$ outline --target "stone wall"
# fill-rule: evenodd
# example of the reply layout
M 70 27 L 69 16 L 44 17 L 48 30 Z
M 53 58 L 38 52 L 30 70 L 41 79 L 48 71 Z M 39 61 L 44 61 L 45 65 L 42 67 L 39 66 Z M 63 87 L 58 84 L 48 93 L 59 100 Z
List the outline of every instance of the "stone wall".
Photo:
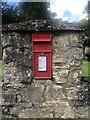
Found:
M 5 30 L 2 34 L 2 43 L 4 47 L 5 45 L 3 52 L 4 63 L 5 63 L 4 67 L 2 85 L 3 102 L 2 105 L 2 117 L 5 118 L 11 118 L 15 119 L 20 118 L 88 118 L 88 114 L 87 95 L 88 88 L 84 86 L 81 86 L 80 82 L 81 78 L 82 63 L 83 57 L 83 32 L 79 32 L 69 31 L 70 30 L 66 31 L 60 32 L 56 34 L 52 31 L 53 37 L 53 80 L 38 80 L 32 79 L 32 51 L 31 53 L 32 45 L 32 40 L 31 36 L 32 32 L 28 32 L 14 31 L 5 32 Z M 24 52 L 19 48 L 24 47 Z M 19 40 L 24 42 L 19 44 Z M 12 46 L 7 47 L 8 44 Z M 14 46 L 11 44 L 14 43 Z

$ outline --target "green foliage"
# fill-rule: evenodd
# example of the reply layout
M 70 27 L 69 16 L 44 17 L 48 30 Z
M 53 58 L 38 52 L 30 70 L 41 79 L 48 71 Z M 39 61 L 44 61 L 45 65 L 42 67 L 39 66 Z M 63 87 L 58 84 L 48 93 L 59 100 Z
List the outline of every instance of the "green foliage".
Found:
M 88 20 L 86 19 L 82 19 L 77 23 L 81 28 L 85 28 L 86 29 L 88 25 Z
M 50 18 L 55 16 L 55 13 L 51 13 L 50 9 L 49 11 L 50 4 L 47 2 L 20 2 L 18 6 L 19 13 L 22 21 L 25 20 L 23 21 L 33 20 L 46 19 L 50 19 Z
M 90 37 L 90 19 L 89 19 L 85 21 L 87 28 L 86 32 L 85 30 L 85 35 L 88 37 Z M 84 26 L 86 25 L 82 23 Z
M 90 37 L 90 19 L 86 20 L 87 19 L 83 19 L 78 22 L 80 26 L 84 27 L 82 28 L 87 28 L 86 32 L 85 30 L 85 35 L 89 37 Z
M 82 76 L 90 76 L 90 61 L 86 61 L 84 60 L 82 64 Z
M 89 18 L 90 18 L 90 0 L 88 0 L 87 4 L 85 8 L 85 12 L 87 13 Z
M 17 5 L 15 8 L 14 5 L 8 5 L 7 2 L 3 2 L 2 5 L 2 23 L 5 24 L 10 23 L 14 23 L 18 21 L 18 16 L 17 11 L 18 13 L 17 9 Z
M 83 25 L 87 25 L 88 24 L 88 20 L 84 19 L 81 19 L 79 22 L 79 24 Z
M 2 5 L 2 20 L 3 24 L 14 23 L 25 21 L 33 20 L 46 19 L 50 19 L 55 17 L 56 15 L 56 13 L 52 13 L 49 9 L 50 5 L 48 2 L 19 2 L 18 6 L 14 5 L 8 5 L 7 2 L 3 2 Z
M 86 7 L 85 8 L 85 12 L 87 13 L 88 17 L 88 21 L 86 34 L 89 38 L 90 36 L 90 0 L 89 0 Z

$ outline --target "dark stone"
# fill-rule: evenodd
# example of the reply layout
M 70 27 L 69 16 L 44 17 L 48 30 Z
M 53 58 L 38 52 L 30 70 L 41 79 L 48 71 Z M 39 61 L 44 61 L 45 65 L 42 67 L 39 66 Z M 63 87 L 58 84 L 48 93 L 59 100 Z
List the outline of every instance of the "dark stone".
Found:
M 18 23 L 19 24 L 16 23 L 5 25 L 2 26 L 2 31 L 27 31 L 25 30 L 30 31 L 54 31 L 67 30 L 82 31 L 86 29 L 87 28 L 83 28 L 80 26 L 78 26 L 74 25 L 76 26 L 69 24 L 71 23 L 62 23 L 56 20 L 52 21 L 54 20 L 36 20 L 34 21 L 30 21 Z
M 4 100 L 4 103 L 11 104 L 15 104 L 16 102 L 16 95 L 14 94 L 6 93 L 8 94 L 4 94 L 2 95 Z

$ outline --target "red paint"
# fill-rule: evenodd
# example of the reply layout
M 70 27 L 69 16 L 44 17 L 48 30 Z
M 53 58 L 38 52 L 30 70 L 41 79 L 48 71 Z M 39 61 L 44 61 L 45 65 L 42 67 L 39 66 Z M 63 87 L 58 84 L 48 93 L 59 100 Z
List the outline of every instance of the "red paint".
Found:
M 33 33 L 32 36 L 32 54 L 33 70 L 33 78 L 38 79 L 47 79 L 52 77 L 52 34 L 44 33 Z M 40 64 L 43 63 L 45 64 Z M 44 57 L 44 61 L 43 59 Z M 46 60 L 46 64 L 45 62 Z

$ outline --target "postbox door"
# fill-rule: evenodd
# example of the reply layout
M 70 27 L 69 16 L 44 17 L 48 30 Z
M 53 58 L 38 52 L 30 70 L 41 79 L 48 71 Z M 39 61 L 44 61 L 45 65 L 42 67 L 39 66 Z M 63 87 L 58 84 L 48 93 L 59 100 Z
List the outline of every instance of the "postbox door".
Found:
M 33 58 L 33 67 L 34 65 L 33 70 L 33 77 L 38 79 L 39 78 L 51 78 L 52 72 L 52 68 L 51 70 L 52 66 L 51 67 L 52 63 L 52 57 L 51 53 L 34 53 Z

